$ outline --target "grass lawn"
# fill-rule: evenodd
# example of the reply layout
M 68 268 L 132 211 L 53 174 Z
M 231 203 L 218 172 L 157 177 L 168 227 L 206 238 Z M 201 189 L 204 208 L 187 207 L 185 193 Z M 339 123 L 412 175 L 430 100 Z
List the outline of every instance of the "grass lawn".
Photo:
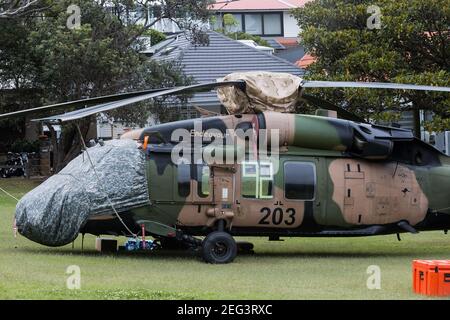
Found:
M 306 238 L 287 239 L 283 242 L 270 242 L 263 238 L 245 239 L 254 242 L 256 255 L 239 255 L 234 263 L 226 265 L 207 265 L 189 253 L 160 252 L 151 254 L 120 254 L 112 256 L 101 255 L 94 250 L 94 236 L 85 236 L 85 250 L 81 252 L 81 235 L 75 242 L 73 250 L 71 245 L 58 248 L 44 247 L 20 236 L 15 240 L 13 236 L 12 225 L 15 201 L 0 192 L 0 299 L 208 299 L 424 299 L 412 293 L 411 266 L 412 259 L 450 259 L 450 236 L 446 236 L 441 232 L 425 232 L 417 235 L 403 234 L 399 243 L 394 235 L 365 238 L 326 238 L 322 239 Z M 0 186 L 19 198 L 38 183 L 22 179 L 0 179 Z M 77 264 L 81 269 L 81 290 L 70 290 L 66 288 L 66 267 Z M 369 265 L 378 265 L 381 269 L 381 290 L 368 290 L 366 283 L 369 276 L 366 272 Z

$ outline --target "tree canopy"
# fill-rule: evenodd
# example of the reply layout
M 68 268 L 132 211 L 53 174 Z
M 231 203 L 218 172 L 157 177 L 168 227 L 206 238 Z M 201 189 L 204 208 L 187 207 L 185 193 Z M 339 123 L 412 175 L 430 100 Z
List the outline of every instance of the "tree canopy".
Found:
M 302 29 L 300 34 L 301 42 L 309 53 L 318 59 L 308 69 L 307 77 L 312 79 L 350 81 L 373 81 L 396 82 L 431 85 L 450 86 L 450 2 L 446 0 L 380 0 L 376 1 L 356 0 L 318 0 L 307 3 L 303 8 L 295 9 L 293 13 Z M 435 113 L 433 122 L 425 124 L 427 129 L 439 131 L 450 128 L 450 96 L 444 93 L 349 89 L 341 90 L 322 90 L 317 94 L 368 119 L 389 121 L 398 119 L 400 111 L 413 111 L 415 118 L 415 131 L 420 130 L 419 111 L 426 110 Z
M 0 97 L 0 112 L 23 109 L 33 106 L 129 91 L 161 87 L 170 87 L 188 84 L 193 81 L 182 74 L 180 65 L 156 62 L 139 53 L 143 45 L 141 35 L 151 35 L 152 42 L 163 39 L 163 35 L 150 29 L 161 19 L 173 19 L 184 28 L 193 28 L 193 32 L 199 32 L 197 25 L 192 24 L 193 19 L 207 22 L 209 1 L 193 1 L 178 0 L 156 1 L 132 1 L 128 0 L 106 1 L 84 0 L 42 0 L 37 2 L 33 1 L 32 6 L 16 11 L 17 7 L 2 5 L 0 9 L 8 13 L 0 18 L 0 89 L 3 93 Z M 117 120 L 121 120 L 129 124 L 144 125 L 151 114 L 163 121 L 168 119 L 169 113 L 161 109 L 162 100 L 158 100 L 110 113 Z M 79 147 L 75 132 L 70 125 L 64 129 L 63 146 L 65 155 L 75 152 Z M 20 131 L 24 122 L 24 118 L 0 121 L 0 129 Z M 183 102 L 183 97 L 175 102 Z M 71 9 L 74 4 L 77 10 Z M 29 94 L 23 95 L 26 90 Z M 75 16 L 78 10 L 79 16 Z

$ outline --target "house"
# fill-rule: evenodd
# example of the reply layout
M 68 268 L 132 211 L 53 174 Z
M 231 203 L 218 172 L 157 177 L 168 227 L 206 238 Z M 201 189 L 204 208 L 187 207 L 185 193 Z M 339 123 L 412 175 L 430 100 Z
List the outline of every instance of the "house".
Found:
M 215 29 L 223 27 L 223 15 L 228 13 L 232 14 L 238 23 L 234 31 L 240 31 L 275 40 L 282 45 L 296 45 L 298 35 L 300 30 L 295 19 L 290 12 L 293 9 L 304 6 L 308 2 L 313 0 L 219 0 L 210 6 L 210 9 L 216 17 L 214 26 L 209 26 Z M 176 21 L 170 19 L 164 18 L 160 20 L 155 17 L 152 8 L 139 8 L 133 13 L 127 12 L 127 18 L 130 14 L 133 20 L 139 21 L 143 24 L 151 24 L 156 23 L 151 28 L 169 34 L 173 34 L 181 31 Z M 207 28 L 209 25 L 202 25 Z M 202 24 L 199 20 L 197 24 Z
M 230 14 L 235 18 L 237 25 L 226 29 L 231 32 L 244 32 L 251 35 L 259 36 L 266 40 L 272 48 L 276 50 L 275 54 L 286 60 L 294 63 L 304 55 L 304 49 L 298 42 L 298 36 L 300 29 L 295 18 L 291 14 L 292 10 L 303 6 L 311 0 L 218 0 L 210 6 L 211 14 L 216 18 L 206 23 L 199 21 L 194 22 L 202 29 L 215 30 L 224 29 L 224 14 Z M 183 32 L 175 20 L 164 18 L 160 20 L 154 16 L 154 11 L 150 8 L 141 8 L 132 13 L 127 12 L 127 17 L 131 16 L 133 21 L 147 25 L 151 24 L 154 29 L 169 35 Z
M 290 12 L 293 9 L 304 6 L 309 0 L 240 0 L 238 1 L 219 1 L 211 6 L 211 10 L 215 12 L 217 26 L 221 26 L 223 22 L 222 18 L 224 14 L 228 13 L 232 14 L 237 21 L 236 31 L 242 31 L 254 35 L 265 37 L 275 38 L 282 44 L 296 43 L 297 38 L 300 30 L 295 19 Z
M 295 18 L 291 15 L 291 10 L 303 6 L 311 0 L 241 0 L 237 1 L 219 1 L 211 6 L 211 10 L 214 11 L 216 17 L 215 22 L 214 29 L 223 28 L 223 16 L 231 13 L 237 22 L 237 24 L 232 31 L 240 31 L 259 36 L 268 41 L 271 46 L 278 51 L 275 53 L 286 60 L 294 62 L 305 53 L 303 49 L 298 42 L 298 36 L 300 29 Z
M 175 61 L 180 64 L 185 74 L 192 77 L 196 83 L 213 82 L 233 72 L 258 71 L 283 72 L 301 76 L 305 73 L 302 69 L 285 60 L 238 41 L 231 39 L 220 33 L 212 31 L 208 31 L 209 41 L 209 45 L 196 45 L 191 43 L 184 33 L 165 41 L 165 45 L 160 43 L 160 50 L 151 57 L 160 61 Z M 221 112 L 221 105 L 215 92 L 196 93 L 188 102 L 188 108 L 183 112 L 183 118 L 186 118 L 198 116 L 197 111 L 192 107 L 196 106 L 216 112 Z
M 148 52 L 152 53 L 151 59 L 155 59 L 159 61 L 171 62 L 180 64 L 185 74 L 193 78 L 196 83 L 214 82 L 233 72 L 258 71 L 283 72 L 303 76 L 304 70 L 285 60 L 238 41 L 231 39 L 220 33 L 208 31 L 209 45 L 194 45 L 185 33 L 174 35 L 152 47 Z M 199 114 L 195 107 L 199 107 L 217 113 L 221 112 L 221 104 L 215 91 L 194 94 L 188 101 L 186 105 L 175 105 L 168 106 L 169 110 L 178 114 L 178 118 L 185 119 L 199 117 Z M 106 118 L 98 123 L 97 129 L 99 138 L 107 139 L 112 137 L 117 138 L 126 131 L 135 128 L 128 128 L 119 123 L 111 123 Z M 155 124 L 154 119 L 149 119 L 148 126 Z

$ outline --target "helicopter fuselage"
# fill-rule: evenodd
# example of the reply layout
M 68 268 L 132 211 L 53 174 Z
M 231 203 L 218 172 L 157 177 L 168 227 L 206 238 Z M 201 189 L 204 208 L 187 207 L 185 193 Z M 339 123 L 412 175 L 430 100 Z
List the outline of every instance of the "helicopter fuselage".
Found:
M 174 236 L 170 228 L 195 236 L 206 235 L 216 228 L 218 221 L 224 221 L 228 233 L 237 236 L 267 236 L 275 238 L 285 236 L 367 236 L 426 230 L 446 230 L 450 228 L 450 160 L 431 146 L 415 138 L 405 139 L 401 131 L 393 141 L 377 135 L 373 142 L 363 137 L 356 141 L 351 141 L 351 137 L 326 137 L 327 129 L 321 129 L 325 136 L 319 141 L 302 140 L 303 145 L 322 144 L 322 149 L 307 148 L 281 142 L 289 135 L 283 135 L 276 157 L 265 159 L 245 157 L 239 161 L 223 164 L 199 162 L 187 164 L 176 164 L 173 160 L 174 141 L 168 141 L 170 134 L 177 128 L 186 128 L 192 133 L 193 122 L 185 121 L 144 130 L 140 134 L 140 140 L 144 141 L 147 135 L 153 140 L 142 149 L 147 155 L 147 175 L 150 204 L 121 214 L 137 231 L 141 223 L 147 224 L 149 233 L 158 236 Z M 89 220 L 81 232 L 122 234 L 124 230 L 112 215 L 110 220 Z M 245 115 L 235 122 L 235 116 L 216 117 L 202 121 L 216 127 L 222 123 L 226 127 L 238 128 L 250 124 L 249 128 L 255 128 L 254 115 Z M 339 119 L 315 117 L 313 121 L 331 121 L 333 129 L 340 125 Z M 364 138 L 366 144 L 359 155 L 355 145 Z M 309 117 L 294 121 L 303 121 L 302 126 L 306 125 Z M 344 129 L 338 127 L 338 134 L 347 134 Z M 355 124 L 366 132 L 370 128 Z M 155 223 L 169 228 L 154 228 Z M 388 154 L 382 155 L 380 150 L 387 150 Z M 347 150 L 339 146 L 347 144 Z M 345 125 L 356 125 L 347 121 Z M 265 124 L 269 123 L 267 114 Z

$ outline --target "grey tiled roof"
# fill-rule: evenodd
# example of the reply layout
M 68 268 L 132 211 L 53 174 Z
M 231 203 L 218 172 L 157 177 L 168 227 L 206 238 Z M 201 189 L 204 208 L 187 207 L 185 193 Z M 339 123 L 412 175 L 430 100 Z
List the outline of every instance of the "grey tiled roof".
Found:
M 271 38 L 264 38 L 269 44 L 271 47 L 277 50 L 282 50 L 287 49 L 275 39 Z
M 190 42 L 184 34 L 178 34 L 172 36 L 161 42 L 151 48 L 155 48 L 156 52 L 151 58 L 163 61 L 179 60 L 182 52 L 184 50 L 190 46 Z
M 171 60 L 175 60 L 180 63 L 183 68 L 184 72 L 187 76 L 192 76 L 196 82 L 200 83 L 207 82 L 213 82 L 233 72 L 258 71 L 283 72 L 300 76 L 304 75 L 304 71 L 293 64 L 276 56 L 265 53 L 242 43 L 231 39 L 217 32 L 209 31 L 209 45 L 195 45 L 190 42 L 183 33 L 181 34 L 153 55 L 152 58 L 165 61 Z M 218 106 L 220 104 L 215 92 L 198 93 L 191 98 L 189 104 L 204 107 Z

